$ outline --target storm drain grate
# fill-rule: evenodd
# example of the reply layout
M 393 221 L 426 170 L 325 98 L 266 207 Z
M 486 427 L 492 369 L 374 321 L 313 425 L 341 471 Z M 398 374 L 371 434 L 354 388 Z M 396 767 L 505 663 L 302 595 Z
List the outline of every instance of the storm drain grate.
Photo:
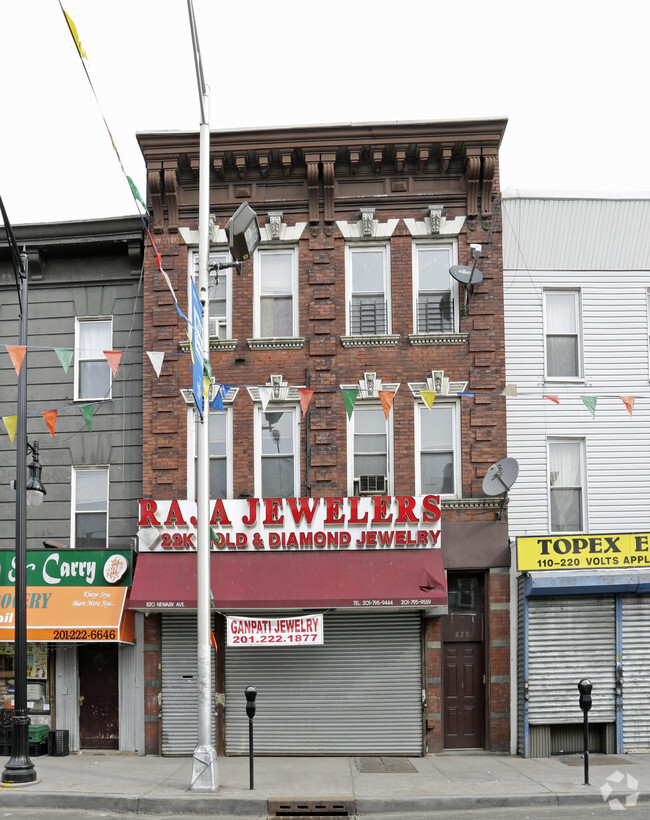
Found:
M 268 799 L 268 814 L 269 820 L 275 820 L 275 818 L 310 818 L 310 820 L 333 820 L 354 818 L 356 811 L 354 799 Z

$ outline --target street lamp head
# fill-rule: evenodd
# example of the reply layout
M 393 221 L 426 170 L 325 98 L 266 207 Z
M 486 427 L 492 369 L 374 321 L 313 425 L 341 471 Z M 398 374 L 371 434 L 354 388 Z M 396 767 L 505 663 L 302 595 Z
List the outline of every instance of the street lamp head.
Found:
M 256 214 L 246 202 L 241 204 L 235 213 L 228 222 L 225 229 L 231 256 L 234 262 L 242 262 L 249 259 L 261 240 L 261 236 Z
M 38 453 L 38 443 L 36 440 L 33 445 L 27 444 L 28 449 L 32 454 L 32 462 L 29 466 L 29 476 L 26 485 L 26 499 L 27 505 L 35 507 L 40 505 L 46 492 L 45 488 L 41 481 L 41 477 L 42 467 L 39 460 Z

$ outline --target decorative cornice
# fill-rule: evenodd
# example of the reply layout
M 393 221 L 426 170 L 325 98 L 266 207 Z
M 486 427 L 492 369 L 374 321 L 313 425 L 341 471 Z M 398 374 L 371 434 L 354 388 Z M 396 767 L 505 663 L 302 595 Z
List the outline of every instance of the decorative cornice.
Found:
M 480 156 L 472 155 L 468 155 L 466 163 L 467 189 L 467 213 L 469 217 L 476 217 L 478 214 L 478 192 L 481 164 L 481 160 Z
M 390 335 L 367 335 L 341 336 L 340 339 L 343 347 L 347 348 L 358 347 L 382 346 L 381 347 L 397 346 L 400 336 L 399 334 L 392 334 Z
M 465 216 L 458 216 L 453 219 L 447 219 L 443 214 L 440 219 L 440 227 L 438 233 L 434 235 L 437 238 L 451 237 L 459 235 L 464 225 L 466 218 Z M 423 237 L 432 238 L 430 217 L 426 216 L 423 220 L 418 220 L 411 218 L 406 218 L 403 220 L 407 228 L 413 237 Z
M 336 224 L 344 238 L 350 240 L 364 240 L 363 226 L 362 219 L 355 222 L 336 221 Z M 390 238 L 398 224 L 400 219 L 390 219 L 383 222 L 373 220 L 371 238 L 377 240 Z
M 151 168 L 147 174 L 147 185 L 153 210 L 154 222 L 154 232 L 161 233 L 164 231 L 164 216 L 162 200 L 162 180 L 160 168 Z
M 451 344 L 456 345 L 465 344 L 469 338 L 469 334 L 465 332 L 460 333 L 446 333 L 434 334 L 414 333 L 407 336 L 410 344 L 414 346 L 427 346 Z
M 250 338 L 246 340 L 250 350 L 296 349 L 300 349 L 304 347 L 305 339 L 302 337 L 278 337 L 274 338 Z
M 221 339 L 215 336 L 211 336 L 209 347 L 210 351 L 225 352 L 231 352 L 235 350 L 238 344 L 238 339 Z M 190 344 L 188 340 L 181 340 L 179 343 L 179 347 L 183 352 L 188 353 L 190 349 Z
M 492 190 L 496 167 L 496 155 L 488 155 L 482 157 L 482 180 L 481 203 L 481 217 L 488 218 L 492 216 Z
M 444 509 L 461 510 L 466 509 L 474 509 L 497 510 L 501 509 L 502 499 L 499 497 L 487 497 L 483 498 L 471 498 L 451 499 L 441 498 L 441 507 Z

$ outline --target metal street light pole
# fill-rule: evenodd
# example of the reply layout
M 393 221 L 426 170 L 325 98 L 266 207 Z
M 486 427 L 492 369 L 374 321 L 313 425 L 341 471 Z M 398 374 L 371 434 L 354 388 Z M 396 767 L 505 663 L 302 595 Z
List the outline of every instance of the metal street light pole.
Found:
M 27 354 L 26 352 L 18 377 L 17 425 L 16 432 L 16 471 L 15 602 L 14 673 L 14 700 L 12 754 L 5 766 L 2 776 L 2 783 L 24 785 L 36 782 L 37 776 L 34 766 L 29 757 L 29 728 L 30 720 L 27 708 L 27 642 L 26 619 L 26 523 L 27 473 L 26 458 Z M 24 249 L 20 256 L 20 269 L 18 275 L 19 327 L 19 344 L 27 349 L 28 301 L 28 259 Z

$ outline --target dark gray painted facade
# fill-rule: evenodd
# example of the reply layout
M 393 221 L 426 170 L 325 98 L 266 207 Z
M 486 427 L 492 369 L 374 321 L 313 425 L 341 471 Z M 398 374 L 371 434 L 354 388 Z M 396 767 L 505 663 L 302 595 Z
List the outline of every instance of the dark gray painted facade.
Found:
M 27 507 L 27 549 L 39 549 L 46 538 L 71 545 L 71 484 L 74 467 L 109 467 L 109 514 L 107 549 L 129 549 L 137 532 L 137 503 L 142 487 L 142 278 L 143 236 L 142 221 L 135 216 L 99 220 L 19 226 L 13 228 L 20 249 L 25 245 L 29 259 L 29 277 L 27 421 L 28 441 L 39 441 L 42 480 L 48 492 L 40 508 Z M 75 319 L 92 317 L 112 318 L 112 349 L 122 352 L 120 366 L 112 382 L 111 400 L 95 402 L 90 432 L 79 408 L 88 401 L 75 401 L 75 370 L 79 367 L 77 349 L 67 374 L 54 348 L 75 348 Z M 17 375 L 4 345 L 18 345 L 18 297 L 4 230 L 0 232 L 0 416 L 11 416 L 17 413 Z M 15 497 L 16 441 L 12 444 L 4 426 L 0 423 L 0 549 L 14 549 L 15 532 Z M 51 437 L 42 412 L 58 410 L 55 433 Z

